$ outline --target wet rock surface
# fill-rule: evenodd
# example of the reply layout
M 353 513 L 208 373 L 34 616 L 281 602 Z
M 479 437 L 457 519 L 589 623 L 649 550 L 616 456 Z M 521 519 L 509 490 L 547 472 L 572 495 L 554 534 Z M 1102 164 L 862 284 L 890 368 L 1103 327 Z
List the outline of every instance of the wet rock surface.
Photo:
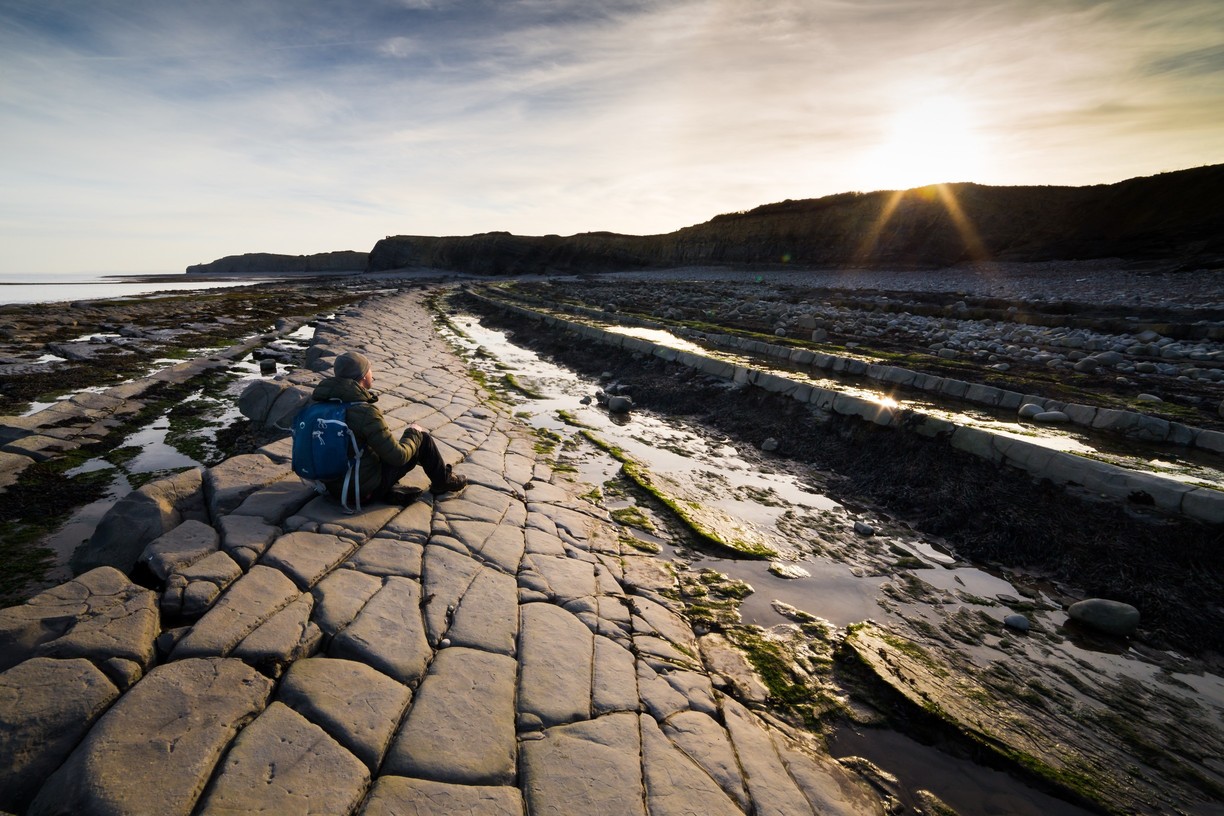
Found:
M 47 672 L 89 690 L 76 705 L 48 714 L 68 734 L 28 761 L 34 768 L 0 805 L 21 813 L 56 766 L 99 780 L 91 795 L 111 804 L 134 801 L 105 767 L 141 754 L 96 722 L 166 667 L 212 660 L 243 668 L 226 682 L 255 684 L 246 708 L 225 709 L 232 730 L 198 736 L 206 770 L 185 765 L 165 795 L 175 808 L 294 810 L 325 801 L 330 812 L 522 812 L 526 802 L 570 812 L 578 804 L 653 813 L 702 812 L 877 812 L 897 806 L 898 783 L 860 759 L 833 760 L 804 734 L 845 716 L 828 698 L 798 696 L 799 680 L 821 686 L 821 666 L 871 664 L 870 679 L 841 679 L 824 687 L 834 697 L 853 689 L 852 717 L 876 723 L 897 705 L 882 689 L 916 692 L 901 720 L 936 702 L 955 733 L 974 733 L 975 708 L 957 703 L 957 694 L 1007 720 L 1009 728 L 982 734 L 1083 774 L 1113 798 L 1092 806 L 1125 813 L 1194 809 L 1219 789 L 1216 772 L 1195 758 L 1221 752 L 1212 729 L 1179 728 L 1166 738 L 1167 722 L 1208 722 L 1220 709 L 1187 704 L 1184 684 L 1210 682 L 1192 662 L 1168 655 L 1155 675 L 1134 671 L 1134 649 L 1108 672 L 1079 665 L 1064 638 L 1099 638 L 1099 648 L 1126 651 L 1118 636 L 1053 626 L 1043 602 L 1007 596 L 993 624 L 969 616 L 959 603 L 969 596 L 897 579 L 884 603 L 889 630 L 873 640 L 850 633 L 834 662 L 838 636 L 796 608 L 774 603 L 795 625 L 759 636 L 708 610 L 706 588 L 735 586 L 654 557 L 610 530 L 607 514 L 592 505 L 503 409 L 472 388 L 413 300 L 395 302 L 396 321 L 350 313 L 322 329 L 309 357 L 322 369 L 354 338 L 379 365 L 384 407 L 401 422 L 418 421 L 435 431 L 474 486 L 456 497 L 420 499 L 404 508 L 374 507 L 355 517 L 238 461 L 185 491 L 189 503 L 222 508 L 214 524 L 221 549 L 189 563 L 176 563 L 152 595 L 165 617 L 151 664 L 131 657 L 159 632 L 107 634 L 107 640 L 137 645 L 68 658 L 25 655 L 0 681 L 19 696 L 0 700 L 0 740 L 33 747 L 28 688 L 46 687 Z M 583 362 L 580 348 L 574 360 L 613 381 L 641 407 L 684 411 L 760 444 L 772 436 L 784 457 L 807 448 L 838 469 L 841 493 L 931 525 L 965 548 L 1011 563 L 1057 551 L 1062 577 L 1098 575 L 1108 565 L 1090 555 L 1113 536 L 1120 542 L 1119 576 L 1129 573 L 1142 551 L 1193 540 L 1182 530 L 1144 522 L 999 480 L 991 471 L 833 426 L 812 433 L 782 404 L 760 395 L 726 404 L 727 389 L 700 376 L 678 376 L 631 358 Z M 794 528 L 796 543 L 843 554 L 862 574 L 886 574 L 898 527 L 886 514 L 865 514 L 875 535 Z M 1191 561 L 1151 569 L 1138 643 L 1176 636 L 1177 608 L 1195 597 L 1183 581 Z M 320 791 L 285 767 L 344 769 L 342 782 Z M 472 750 L 447 763 L 425 749 L 427 733 Z M 37 812 L 94 807 L 43 791 Z M 1068 753 L 1053 756 L 1021 738 L 1032 732 L 1064 741 Z M 283 443 L 260 450 L 271 472 L 288 461 Z M 1065 798 L 1080 790 L 1075 779 L 1039 777 Z M 171 679 L 192 695 L 208 686 L 196 673 Z M 165 711 L 180 711 L 161 681 L 150 686 Z M 135 743 L 147 738 L 137 717 L 124 713 Z M 105 733 L 110 749 L 84 748 L 92 732 Z M 943 613 L 908 619 L 915 600 Z M 906 800 L 935 809 L 938 799 L 922 790 Z M 571 669 L 561 683 L 546 672 L 549 660 Z M 307 390 L 317 374 L 301 372 L 293 387 Z M 549 638 L 571 647 L 564 655 L 548 651 Z M 1210 620 L 1211 603 L 1203 599 L 1193 612 Z M 1073 671 L 1049 665 L 1051 652 Z
M 2 794 L 25 812 L 135 812 L 155 801 L 158 812 L 403 812 L 403 807 L 480 808 L 482 812 L 540 811 L 677 814 L 699 801 L 704 812 L 815 812 L 822 802 L 837 798 L 844 813 L 881 813 L 883 804 L 852 772 L 808 754 L 790 727 L 750 711 L 710 683 L 682 610 L 657 593 L 676 580 L 656 575 L 638 596 L 651 556 L 621 545 L 605 517 L 541 459 L 520 425 L 482 397 L 435 333 L 418 296 L 400 296 L 342 316 L 340 332 L 326 339 L 336 351 L 359 347 L 377 365 L 386 415 L 395 427 L 419 421 L 440 439 L 445 457 L 472 481 L 461 494 L 422 498 L 406 507 L 375 505 L 349 516 L 324 496 L 245 523 L 231 522 L 258 491 L 243 498 L 222 479 L 198 479 L 197 500 L 212 507 L 217 549 L 197 559 L 194 545 L 152 547 L 169 578 L 152 591 L 133 586 L 114 569 L 102 567 L 52 595 L 61 604 L 80 596 L 83 607 L 66 614 L 70 631 L 53 641 L 27 631 L 42 602 L 14 607 L 0 688 L 35 686 L 48 659 L 92 663 L 116 673 L 116 659 L 136 664 L 135 676 L 100 718 L 92 705 L 63 713 L 83 734 L 57 769 L 46 759 Z M 202 605 L 200 619 L 164 632 L 150 613 L 175 574 L 219 588 L 226 571 L 201 566 L 226 552 L 242 553 L 243 574 Z M 97 615 L 84 598 L 142 598 L 143 609 Z M 32 710 L 0 706 L 4 734 L 27 734 Z M 108 622 L 95 636 L 72 637 L 97 618 Z M 822 767 L 818 784 L 786 767 Z M 127 622 L 144 614 L 155 625 L 134 627 Z
M 512 331 L 517 341 L 553 356 L 568 366 L 631 386 L 642 407 L 693 419 L 759 448 L 769 437 L 788 439 L 787 456 L 823 472 L 836 472 L 831 493 L 853 505 L 868 501 L 926 533 L 947 538 L 961 555 L 981 561 L 1026 567 L 1058 577 L 1097 595 L 1127 601 L 1144 609 L 1148 635 L 1156 647 L 1171 646 L 1213 659 L 1224 652 L 1224 617 L 1216 616 L 1212 599 L 1221 591 L 1218 568 L 1202 570 L 1202 557 L 1216 565 L 1217 525 L 1142 514 L 1151 501 L 1112 506 L 1089 490 L 1062 491 L 1049 478 L 1036 481 L 1010 475 L 989 460 L 976 461 L 954 446 L 917 435 L 876 429 L 875 423 L 810 410 L 807 405 L 777 396 L 766 386 L 750 388 L 681 364 L 617 349 L 557 329 L 545 330 L 539 323 L 470 302 L 496 324 Z M 862 537 L 873 533 L 871 525 L 856 520 L 855 528 Z

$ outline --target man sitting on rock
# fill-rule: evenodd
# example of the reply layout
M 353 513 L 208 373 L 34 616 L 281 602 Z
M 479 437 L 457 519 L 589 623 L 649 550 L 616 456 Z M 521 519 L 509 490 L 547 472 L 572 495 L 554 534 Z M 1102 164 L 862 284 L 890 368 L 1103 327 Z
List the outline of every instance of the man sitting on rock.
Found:
M 384 500 L 401 504 L 409 502 L 419 491 L 393 488 L 400 479 L 419 464 L 431 481 L 430 491 L 436 495 L 460 490 L 468 484 L 466 477 L 452 473 L 451 465 L 445 463 L 435 442 L 427 431 L 415 423 L 407 426 L 397 443 L 376 404 L 377 395 L 370 392 L 374 379 L 369 360 L 359 352 L 346 352 L 334 361 L 334 376 L 323 380 L 315 389 L 311 397 L 316 401 L 338 400 L 355 403 L 346 410 L 346 422 L 364 451 L 361 457 L 359 479 L 361 502 Z M 339 499 L 345 480 L 337 479 L 326 482 L 330 495 Z

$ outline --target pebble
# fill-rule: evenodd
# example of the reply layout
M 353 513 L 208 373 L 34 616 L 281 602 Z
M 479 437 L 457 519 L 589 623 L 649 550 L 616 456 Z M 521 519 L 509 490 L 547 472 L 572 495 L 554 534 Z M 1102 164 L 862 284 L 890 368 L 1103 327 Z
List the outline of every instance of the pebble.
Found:
M 860 521 L 855 521 L 853 527 L 854 532 L 859 535 L 865 537 L 871 537 L 875 535 L 875 527 Z
M 774 561 L 769 564 L 768 571 L 780 577 L 788 579 L 796 579 L 810 577 L 810 573 L 802 567 L 795 565 L 777 561 Z
M 1021 614 L 1008 614 L 1003 621 L 1004 625 L 1011 629 L 1021 632 L 1028 632 L 1031 625 L 1029 619 L 1025 616 Z

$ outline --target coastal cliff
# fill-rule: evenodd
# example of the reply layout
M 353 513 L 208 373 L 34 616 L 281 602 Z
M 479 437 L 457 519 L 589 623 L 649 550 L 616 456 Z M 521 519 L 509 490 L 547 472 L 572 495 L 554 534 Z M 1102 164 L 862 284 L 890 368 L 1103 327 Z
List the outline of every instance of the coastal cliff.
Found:
M 534 237 L 498 232 L 460 237 L 390 236 L 378 242 L 369 255 L 369 272 L 419 266 L 490 275 L 525 272 L 567 272 L 633 268 L 731 264 L 753 266 L 904 265 L 918 267 L 940 267 L 968 261 L 1038 261 L 1107 258 L 1164 262 L 1187 268 L 1219 268 L 1224 265 L 1224 164 L 1084 187 L 998 187 L 967 183 L 938 185 L 897 192 L 845 193 L 816 199 L 790 200 L 728 214 L 665 235 L 636 236 L 602 232 Z
M 210 274 L 233 275 L 268 274 L 359 272 L 367 267 L 369 253 L 356 251 L 335 251 L 308 255 L 290 255 L 267 253 L 251 253 L 229 256 L 207 263 L 187 266 L 186 274 Z

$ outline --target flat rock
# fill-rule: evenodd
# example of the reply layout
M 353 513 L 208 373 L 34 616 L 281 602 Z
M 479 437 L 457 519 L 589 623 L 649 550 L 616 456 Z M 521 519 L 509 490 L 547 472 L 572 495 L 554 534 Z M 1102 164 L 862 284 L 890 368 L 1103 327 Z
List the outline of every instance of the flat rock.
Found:
M 483 816 L 523 816 L 524 806 L 520 791 L 514 787 L 456 785 L 394 776 L 380 776 L 370 794 L 360 816 L 451 816 L 455 814 L 469 814 Z
M 105 814 L 150 812 L 151 801 L 156 801 L 156 813 L 168 816 L 188 816 L 234 735 L 263 709 L 272 690 L 272 682 L 238 660 L 215 658 L 183 660 L 157 667 L 110 708 L 70 757 L 46 782 L 28 810 L 28 814 Z
M 521 746 L 524 767 L 522 784 L 528 814 L 599 814 L 603 816 L 646 816 L 643 793 L 640 734 L 637 715 L 629 712 L 608 714 L 595 720 L 554 727 L 545 731 L 542 739 L 523 742 Z
M 143 669 L 148 669 L 154 657 L 154 643 L 160 628 L 156 594 L 131 582 L 123 573 L 111 567 L 99 567 L 71 581 L 38 594 L 24 604 L 0 610 L 0 670 L 7 669 L 29 658 L 39 656 L 64 658 L 83 657 L 99 663 L 117 657 L 136 663 Z
M 229 513 L 239 506 L 247 496 L 264 486 L 282 479 L 291 472 L 288 467 L 260 454 L 244 454 L 229 458 L 206 470 L 203 481 L 205 496 L 211 518 L 218 518 Z
M 187 520 L 148 543 L 139 560 L 147 565 L 158 578 L 165 581 L 171 573 L 178 572 L 220 549 L 220 537 L 211 525 L 197 520 Z
M 381 533 L 365 543 L 344 563 L 344 567 L 371 575 L 384 576 L 394 575 L 409 578 L 420 578 L 422 569 L 423 546 L 415 542 L 382 537 Z
M 429 537 L 432 528 L 433 504 L 422 499 L 414 502 L 403 509 L 390 520 L 379 532 L 378 536 L 413 542 L 423 546 Z
M 366 663 L 407 685 L 414 686 L 424 674 L 432 652 L 426 639 L 420 608 L 421 597 L 420 586 L 414 581 L 393 576 L 386 579 L 381 589 L 366 603 L 352 623 L 334 638 L 328 650 L 329 656 Z
M 217 523 L 221 539 L 221 549 L 228 554 L 245 570 L 250 568 L 280 533 L 278 528 L 257 517 L 231 514 L 221 518 Z
M 627 648 L 605 637 L 594 637 L 594 644 L 591 712 L 596 716 L 617 711 L 637 711 L 640 707 L 634 655 Z
M 515 653 L 518 631 L 518 600 L 517 585 L 514 577 L 483 567 L 475 576 L 460 599 L 454 612 L 447 636 L 453 646 L 467 646 L 512 657 Z
M 369 600 L 383 585 L 381 578 L 349 569 L 336 569 L 311 590 L 315 603 L 314 621 L 328 638 L 332 637 L 349 625 Z
M 430 779 L 435 781 L 479 785 L 506 785 L 514 783 L 516 748 L 514 714 L 516 663 L 511 657 L 459 647 L 450 647 L 439 651 L 417 693 L 412 706 L 383 766 L 384 773 Z
M 0 756 L 6 759 L 0 766 L 0 809 L 17 812 L 23 810 L 48 776 L 61 765 L 94 723 L 119 695 L 120 691 L 89 661 L 81 658 L 61 660 L 48 658 L 32 658 L 0 674 Z
M 258 565 L 235 583 L 209 611 L 175 646 L 170 658 L 224 656 L 263 623 L 298 597 L 300 593 L 291 580 L 278 570 Z
M 703 769 L 665 737 L 652 717 L 644 714 L 640 716 L 643 767 L 648 811 L 653 816 L 687 816 L 694 813 L 712 816 L 742 816 L 743 811 L 736 804 Z
M 231 513 L 236 516 L 249 516 L 257 518 L 268 524 L 280 525 L 288 518 L 299 512 L 307 503 L 318 496 L 317 490 L 295 477 L 273 482 L 250 493 Z
M 592 632 L 574 616 L 560 608 L 548 603 L 532 603 L 521 606 L 519 706 L 520 715 L 527 715 L 535 722 L 549 726 L 590 717 L 591 671 L 594 645 Z
M 261 564 L 278 569 L 290 577 L 300 589 L 307 590 L 316 584 L 350 555 L 356 546 L 352 540 L 332 535 L 303 532 L 294 532 L 283 536 L 276 540 L 261 558 Z
M 353 661 L 316 657 L 297 661 L 284 676 L 278 694 L 278 699 L 320 727 L 361 760 L 372 772 L 377 771 L 411 697 L 411 691 L 405 686 L 370 667 Z
M 249 813 L 330 815 L 352 813 L 364 796 L 371 780 L 368 769 L 322 729 L 282 703 L 274 702 L 240 733 L 197 811 L 200 815 Z

